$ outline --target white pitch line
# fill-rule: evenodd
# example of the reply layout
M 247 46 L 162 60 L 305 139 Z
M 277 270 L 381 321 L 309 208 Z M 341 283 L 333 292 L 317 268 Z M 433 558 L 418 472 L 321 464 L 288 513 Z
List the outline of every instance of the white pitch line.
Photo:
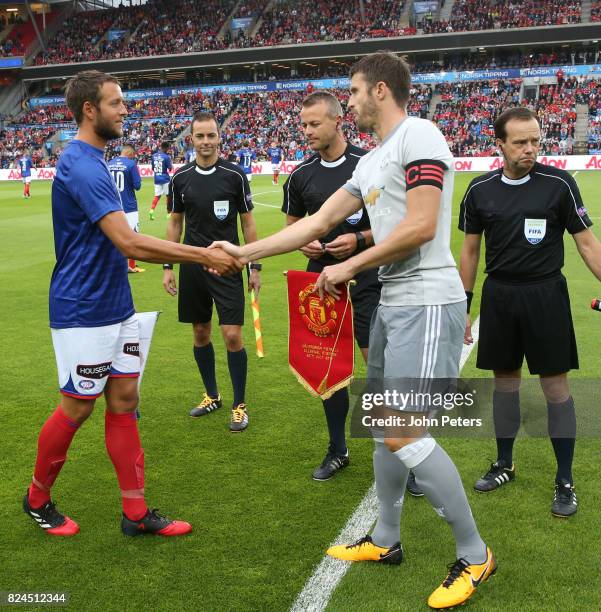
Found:
M 572 176 L 575 177 L 579 172 L 578 170 L 574 172 Z
M 272 208 L 280 209 L 280 206 L 276 205 L 267 204 L 265 203 L 259 202 L 253 199 L 253 204 L 256 204 L 260 206 Z
M 292 606 L 289 612 L 322 612 L 327 606 L 333 592 L 350 567 L 351 563 L 325 556 L 307 581 Z M 357 508 L 331 546 L 356 541 L 367 533 L 377 518 L 378 512 L 378 502 L 375 487 L 373 483 Z M 460 371 L 461 371 L 478 341 L 479 333 L 479 316 L 472 324 L 472 335 L 474 340 L 471 345 L 463 345 L 460 361 Z
M 252 192 L 253 197 L 256 195 L 261 195 L 274 193 L 278 193 L 281 191 L 276 189 L 277 190 L 273 190 L 261 192 Z

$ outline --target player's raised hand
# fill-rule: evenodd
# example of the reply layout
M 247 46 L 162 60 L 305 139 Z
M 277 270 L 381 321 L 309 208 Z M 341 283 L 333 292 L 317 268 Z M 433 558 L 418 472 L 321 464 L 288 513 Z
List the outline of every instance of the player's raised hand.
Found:
M 346 259 L 352 255 L 357 249 L 357 236 L 353 233 L 347 233 L 339 236 L 335 239 L 325 245 L 325 251 L 338 259 Z
M 173 270 L 165 269 L 163 276 L 163 286 L 167 293 L 173 296 L 177 295 L 177 286 L 174 272 Z
M 311 259 L 317 259 L 324 254 L 324 250 L 321 243 L 317 240 L 315 240 L 298 249 L 308 258 Z
M 214 248 L 211 244 L 210 251 L 206 255 L 204 265 L 209 272 L 219 275 L 229 275 L 234 274 L 242 270 L 246 264 L 247 260 L 230 255 L 224 250 L 220 248 Z
M 469 314 L 467 316 L 466 328 L 464 336 L 464 344 L 469 345 L 473 344 L 473 338 L 471 328 L 472 327 L 471 318 Z
M 331 266 L 326 266 L 321 273 L 317 281 L 316 287 L 322 301 L 326 292 L 333 296 L 335 299 L 339 299 L 341 295 L 341 291 L 335 287 L 352 279 L 354 274 L 347 262 Z

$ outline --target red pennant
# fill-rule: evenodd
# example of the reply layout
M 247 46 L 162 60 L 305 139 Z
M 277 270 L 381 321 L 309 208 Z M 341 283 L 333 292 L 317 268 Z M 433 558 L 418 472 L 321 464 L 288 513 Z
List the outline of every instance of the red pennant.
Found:
M 336 391 L 350 384 L 354 371 L 354 342 L 352 305 L 347 285 L 342 286 L 341 297 L 337 300 L 328 294 L 321 300 L 314 286 L 320 274 L 308 272 L 287 271 L 289 319 L 289 366 L 299 381 L 310 393 L 323 399 L 327 399 Z

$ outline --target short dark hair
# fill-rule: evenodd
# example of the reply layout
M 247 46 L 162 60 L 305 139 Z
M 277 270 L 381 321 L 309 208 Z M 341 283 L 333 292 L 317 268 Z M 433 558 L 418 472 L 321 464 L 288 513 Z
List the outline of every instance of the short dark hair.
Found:
M 350 74 L 351 79 L 356 74 L 362 74 L 370 90 L 380 81 L 384 82 L 388 86 L 397 105 L 402 107 L 406 105 L 409 99 L 409 94 L 411 82 L 411 78 L 409 66 L 403 58 L 386 51 L 382 51 L 365 56 L 358 61 L 351 67 Z
M 123 153 L 124 150 L 129 150 L 135 154 L 136 152 L 134 145 L 130 143 L 126 143 L 122 145 L 121 149 L 121 153 Z
M 170 146 L 170 142 L 165 141 L 160 144 L 161 151 L 167 152 L 169 150 Z
M 65 92 L 66 104 L 73 115 L 77 124 L 80 125 L 83 119 L 83 106 L 86 101 L 91 103 L 95 108 L 99 108 L 101 97 L 101 89 L 104 83 L 110 82 L 118 85 L 119 81 L 114 76 L 95 70 L 88 70 L 80 72 L 68 81 Z
M 217 132 L 220 133 L 220 126 L 218 121 L 216 117 L 212 112 L 204 111 L 196 111 L 193 116 L 190 126 L 190 131 L 192 135 L 193 130 L 193 126 L 195 122 L 199 122 L 212 121 L 214 122 L 217 128 Z
M 330 116 L 334 117 L 343 116 L 343 111 L 339 100 L 331 93 L 324 91 L 318 91 L 310 94 L 303 99 L 302 104 L 302 108 L 309 108 L 322 102 L 327 105 Z
M 506 125 L 510 120 L 527 121 L 534 119 L 541 125 L 536 114 L 532 109 L 522 106 L 518 106 L 506 110 L 498 116 L 494 123 L 494 127 L 495 137 L 500 140 L 505 141 L 507 136 L 506 129 Z

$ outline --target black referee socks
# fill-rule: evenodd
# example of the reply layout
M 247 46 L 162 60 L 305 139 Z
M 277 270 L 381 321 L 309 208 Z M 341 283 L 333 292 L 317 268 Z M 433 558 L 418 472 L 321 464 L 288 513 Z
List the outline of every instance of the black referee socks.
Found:
M 205 386 L 206 393 L 212 398 L 218 398 L 218 393 L 215 369 L 215 355 L 212 343 L 200 347 L 194 345 L 194 356 L 202 379 Z
M 512 453 L 514 442 L 520 427 L 520 396 L 519 391 L 513 392 L 506 392 L 494 391 L 493 396 L 493 419 L 494 423 L 497 447 L 497 461 L 502 462 L 505 467 L 511 468 L 513 462 Z
M 576 419 L 574 403 L 572 396 L 564 402 L 560 403 L 547 403 L 548 411 L 548 431 L 557 461 L 557 469 L 556 482 L 559 483 L 563 478 L 571 484 L 573 483 L 571 471 L 574 453 L 576 432 Z
M 228 367 L 232 383 L 234 397 L 233 404 L 234 407 L 244 402 L 247 374 L 247 362 L 248 362 L 246 350 L 247 349 L 243 348 L 239 351 L 231 352 L 227 350 L 227 357 Z

